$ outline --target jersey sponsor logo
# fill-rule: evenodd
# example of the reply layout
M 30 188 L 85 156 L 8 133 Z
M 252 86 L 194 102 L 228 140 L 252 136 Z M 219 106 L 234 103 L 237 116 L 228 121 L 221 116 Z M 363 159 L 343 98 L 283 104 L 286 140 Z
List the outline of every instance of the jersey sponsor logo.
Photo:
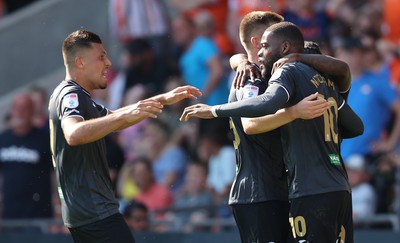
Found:
M 330 159 L 330 163 L 334 165 L 341 165 L 340 158 L 338 154 L 329 154 Z
M 243 92 L 244 96 L 242 97 L 245 99 L 255 97 L 257 96 L 259 92 L 259 88 L 257 86 L 251 85 L 247 85 L 242 88 L 244 89 Z
M 39 162 L 40 156 L 39 151 L 21 146 L 22 147 L 13 146 L 9 147 L 0 149 L 0 160 L 4 162 L 12 162 L 23 163 L 36 164 Z
M 78 107 L 79 103 L 78 96 L 76 93 L 71 93 L 66 95 L 65 95 L 63 99 L 63 103 L 65 107 L 70 108 L 74 108 Z

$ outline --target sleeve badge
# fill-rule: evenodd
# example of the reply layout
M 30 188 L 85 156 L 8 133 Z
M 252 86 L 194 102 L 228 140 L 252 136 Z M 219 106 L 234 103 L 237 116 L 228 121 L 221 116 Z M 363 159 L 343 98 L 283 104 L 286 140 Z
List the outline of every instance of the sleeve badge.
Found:
M 243 95 L 244 93 L 243 98 L 245 99 L 254 97 L 258 96 L 259 90 L 260 89 L 256 86 L 252 85 L 245 85 L 243 88 Z
M 78 96 L 76 93 L 72 93 L 65 95 L 63 99 L 63 105 L 68 108 L 74 108 L 78 107 L 79 103 Z

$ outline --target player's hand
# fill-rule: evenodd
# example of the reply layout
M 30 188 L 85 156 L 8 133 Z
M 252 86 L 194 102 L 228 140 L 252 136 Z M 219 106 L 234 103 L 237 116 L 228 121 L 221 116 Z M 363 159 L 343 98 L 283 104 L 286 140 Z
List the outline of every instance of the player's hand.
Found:
M 178 102 L 182 100 L 187 98 L 196 100 L 197 98 L 202 96 L 202 94 L 198 88 L 192 86 L 186 85 L 188 86 L 181 86 L 174 89 L 166 93 L 158 96 L 162 98 L 158 99 L 162 104 L 166 105 L 170 105 Z
M 284 64 L 288 63 L 292 63 L 298 61 L 297 59 L 298 57 L 297 53 L 291 53 L 293 54 L 289 54 L 284 57 L 281 58 L 273 64 L 273 67 L 271 73 L 272 74 L 278 69 L 282 67 Z
M 124 114 L 126 118 L 127 121 L 134 124 L 137 123 L 146 118 L 157 118 L 157 115 L 162 112 L 163 105 L 159 102 L 160 101 L 149 99 L 145 99 L 147 100 L 142 100 L 136 103 L 126 107 L 126 109 L 124 109 Z
M 294 106 L 288 108 L 289 111 L 295 119 L 312 119 L 320 116 L 324 114 L 324 113 L 328 108 L 329 104 L 327 100 L 323 99 L 318 99 L 318 93 L 315 93 L 311 95 L 306 97 Z
M 214 117 L 212 114 L 211 110 L 211 106 L 210 106 L 203 104 L 197 104 L 185 108 L 180 118 L 180 121 L 187 121 L 192 117 L 196 117 L 204 119 L 213 119 Z
M 248 61 L 244 61 L 239 64 L 236 70 L 236 72 L 235 76 L 233 80 L 233 87 L 236 89 L 242 88 L 250 75 L 250 82 L 254 82 L 256 78 L 261 78 L 261 75 L 258 69 Z

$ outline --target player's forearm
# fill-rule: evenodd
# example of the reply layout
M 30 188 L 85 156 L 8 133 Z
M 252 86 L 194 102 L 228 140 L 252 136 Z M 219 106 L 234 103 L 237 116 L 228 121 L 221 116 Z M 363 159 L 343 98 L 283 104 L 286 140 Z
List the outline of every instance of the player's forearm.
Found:
M 340 60 L 330 56 L 315 54 L 297 54 L 297 60 L 310 66 L 322 73 L 328 74 L 337 85 L 340 92 L 345 92 L 349 90 L 351 81 L 351 75 L 349 67 L 346 63 Z
M 215 111 L 218 117 L 258 117 L 270 114 L 274 114 L 277 110 L 283 107 L 286 102 L 287 96 L 286 92 L 281 89 L 279 89 L 272 92 L 267 92 L 259 96 L 252 98 L 225 104 L 219 106 L 215 106 Z
M 291 113 L 286 109 L 280 109 L 274 114 L 261 117 L 257 118 L 242 118 L 242 122 L 244 130 L 246 134 L 251 135 L 258 134 L 271 131 L 280 127 L 295 120 L 295 119 Z
M 93 142 L 98 140 L 113 132 L 123 129 L 134 124 L 133 122 L 128 122 L 120 112 L 115 112 L 111 114 L 103 117 L 94 119 L 77 122 L 72 121 L 73 118 L 66 118 L 63 122 L 63 128 L 64 134 L 69 145 L 73 146 L 85 144 Z

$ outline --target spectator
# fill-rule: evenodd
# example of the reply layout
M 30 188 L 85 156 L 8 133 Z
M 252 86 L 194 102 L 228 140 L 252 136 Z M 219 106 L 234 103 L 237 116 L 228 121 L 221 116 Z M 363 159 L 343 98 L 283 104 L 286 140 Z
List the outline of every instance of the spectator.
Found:
M 148 210 L 148 208 L 142 203 L 134 201 L 132 201 L 124 208 L 122 213 L 130 229 L 135 232 L 148 232 L 150 229 L 150 218 Z
M 190 100 L 182 100 L 184 101 L 169 106 L 164 108 L 163 113 L 162 113 L 157 117 L 161 120 L 168 125 L 169 128 L 175 137 L 176 137 L 176 130 L 184 125 L 180 122 L 178 122 L 179 118 L 180 115 L 183 109 L 190 104 Z M 167 80 L 164 87 L 164 90 L 174 89 L 174 88 L 185 85 L 181 77 L 177 76 L 172 76 L 167 79 Z
M 167 56 L 169 48 L 169 20 L 167 10 L 163 0 L 110 0 L 109 10 L 110 22 L 110 28 L 112 36 L 118 39 L 121 44 L 126 44 L 137 38 L 148 38 L 150 41 L 151 49 L 153 49 L 158 58 L 164 58 Z
M 168 188 L 161 184 L 155 182 L 151 163 L 148 159 L 144 158 L 139 158 L 132 162 L 133 168 L 131 176 L 134 182 L 138 189 L 138 193 L 133 199 L 146 205 L 149 210 L 154 212 L 155 216 L 159 216 L 164 215 L 163 212 L 156 212 L 159 210 L 165 210 L 171 207 L 173 201 L 173 197 L 171 193 Z
M 134 163 L 132 163 L 136 160 L 134 159 L 124 163 L 117 178 L 116 192 L 117 196 L 117 197 L 121 199 L 121 204 L 120 208 L 124 208 L 124 205 L 128 204 L 132 199 L 136 197 L 139 193 L 138 188 L 135 183 L 132 176 L 133 174 L 134 167 Z
M 368 170 L 366 161 L 362 155 L 352 155 L 347 159 L 346 164 L 347 171 L 350 185 L 352 190 L 352 196 L 353 216 L 358 218 L 369 217 L 373 216 L 375 213 L 377 200 L 375 191 L 373 187 L 370 183 L 371 176 Z
M 315 9 L 315 0 L 287 0 L 288 4 L 286 5 L 287 7 L 283 10 L 282 15 L 286 21 L 292 22 L 298 26 L 302 32 L 306 40 L 314 41 L 319 42 L 323 42 L 328 40 L 328 35 L 327 31 L 329 24 L 329 20 L 328 16 L 324 10 Z
M 49 118 L 48 113 L 48 94 L 45 88 L 37 86 L 32 86 L 29 91 L 31 98 L 34 103 L 35 110 L 34 111 L 34 115 L 33 122 L 36 127 L 48 129 L 48 122 Z
M 179 65 L 183 80 L 188 84 L 199 88 L 203 94 L 202 99 L 208 104 L 217 104 L 226 101 L 229 91 L 226 78 L 224 76 L 224 69 L 218 49 L 212 40 L 203 36 L 197 35 L 195 25 L 192 19 L 188 18 L 189 17 L 177 16 L 173 21 L 172 25 L 175 44 L 181 47 L 183 52 L 179 58 Z
M 211 207 L 213 203 L 211 195 L 206 187 L 207 171 L 206 165 L 197 162 L 193 162 L 188 165 L 183 188 L 178 193 L 172 208 L 178 211 L 174 214 L 174 218 L 178 221 L 179 229 L 187 233 L 200 230 L 193 225 L 211 217 Z
M 376 166 L 372 172 L 371 179 L 371 183 L 375 190 L 376 194 L 376 213 L 384 214 L 387 213 L 392 213 L 396 208 L 395 203 L 396 197 L 400 196 L 400 194 L 396 194 L 395 190 L 396 180 L 396 173 L 398 160 L 397 156 L 395 152 L 390 152 L 380 156 L 376 162 Z
M 372 161 L 380 154 L 394 149 L 400 135 L 400 101 L 395 90 L 390 84 L 388 79 L 388 75 L 383 75 L 372 72 L 363 60 L 366 56 L 366 49 L 359 38 L 351 38 L 344 41 L 341 47 L 336 48 L 336 57 L 348 63 L 352 74 L 352 86 L 348 98 L 348 103 L 359 116 L 365 124 L 365 129 L 363 134 L 355 138 L 343 140 L 341 148 L 342 155 L 345 161 L 351 154 L 359 154 L 365 156 L 368 161 Z M 392 113 L 394 114 L 393 119 L 393 126 L 391 130 L 387 132 L 387 127 L 391 118 Z M 386 130 L 387 135 L 383 136 Z
M 399 86 L 400 82 L 400 54 L 399 56 L 400 27 L 398 24 L 400 20 L 400 15 L 398 14 L 400 11 L 400 2 L 396 0 L 384 0 L 383 3 L 382 15 L 383 19 L 382 26 L 383 38 L 380 42 L 381 49 L 384 49 L 385 53 L 382 55 L 389 60 L 391 69 L 391 81 L 395 83 Z
M 192 19 L 194 19 L 200 14 L 206 12 L 212 16 L 212 21 L 215 26 L 215 34 L 218 38 L 217 39 L 223 40 L 226 45 L 230 46 L 231 44 L 230 42 L 226 42 L 229 40 L 226 33 L 226 27 L 228 12 L 228 0 L 194 0 L 188 1 L 174 0 L 170 0 L 172 9 L 176 10 L 177 15 L 182 15 L 187 16 Z M 228 47 L 222 47 L 224 49 Z
M 217 205 L 222 206 L 217 212 L 217 216 L 222 217 L 231 217 L 231 211 L 227 204 L 229 197 L 229 193 L 231 185 L 235 177 L 236 167 L 235 152 L 230 140 L 228 138 L 229 129 L 228 126 L 228 120 L 224 119 L 220 120 L 208 121 L 200 128 L 200 144 L 198 150 L 198 155 L 201 161 L 207 163 L 208 167 L 207 185 L 213 196 L 214 203 Z
M 186 165 L 188 157 L 184 149 L 178 144 L 176 144 L 174 139 L 169 139 L 171 135 L 169 128 L 167 125 L 159 120 L 149 120 L 146 126 L 143 130 L 143 133 L 141 138 L 135 146 L 137 151 L 136 153 L 149 158 L 152 163 L 155 181 L 165 186 L 175 193 L 183 184 L 184 174 L 186 169 Z
M 0 136 L 0 170 L 3 175 L 3 181 L 2 196 L 3 200 L 2 211 L 2 219 L 49 218 L 53 217 L 52 196 L 52 186 L 51 179 L 52 171 L 49 138 L 49 134 L 48 130 L 36 128 L 33 123 L 34 113 L 34 104 L 29 93 L 16 95 L 13 99 L 10 114 L 10 128 L 3 132 Z
M 135 85 L 140 84 L 144 86 L 149 94 L 148 95 L 156 94 L 163 90 L 163 85 L 171 70 L 163 61 L 165 57 L 161 59 L 156 56 L 150 44 L 149 39 L 141 38 L 137 38 L 124 45 L 120 58 L 120 64 L 121 68 L 114 79 L 111 81 L 108 97 L 111 108 L 117 108 L 121 107 L 122 100 L 128 90 Z
M 148 122 L 148 120 L 144 120 L 134 126 L 129 127 L 123 130 L 118 132 L 117 139 L 118 143 L 124 151 L 124 157 L 126 161 L 131 161 L 137 156 L 137 152 L 135 149 L 135 145 L 141 138 L 144 128 Z M 149 92 L 145 86 L 140 84 L 134 86 L 127 90 L 122 103 L 123 106 L 135 103 L 141 100 L 149 97 Z
M 233 45 L 232 45 L 230 40 L 226 35 L 222 35 L 221 33 L 216 30 L 216 24 L 212 16 L 209 12 L 205 11 L 201 11 L 194 17 L 194 21 L 197 29 L 197 33 L 202 36 L 204 36 L 212 40 L 217 46 L 219 50 L 223 57 L 227 57 L 233 54 Z

